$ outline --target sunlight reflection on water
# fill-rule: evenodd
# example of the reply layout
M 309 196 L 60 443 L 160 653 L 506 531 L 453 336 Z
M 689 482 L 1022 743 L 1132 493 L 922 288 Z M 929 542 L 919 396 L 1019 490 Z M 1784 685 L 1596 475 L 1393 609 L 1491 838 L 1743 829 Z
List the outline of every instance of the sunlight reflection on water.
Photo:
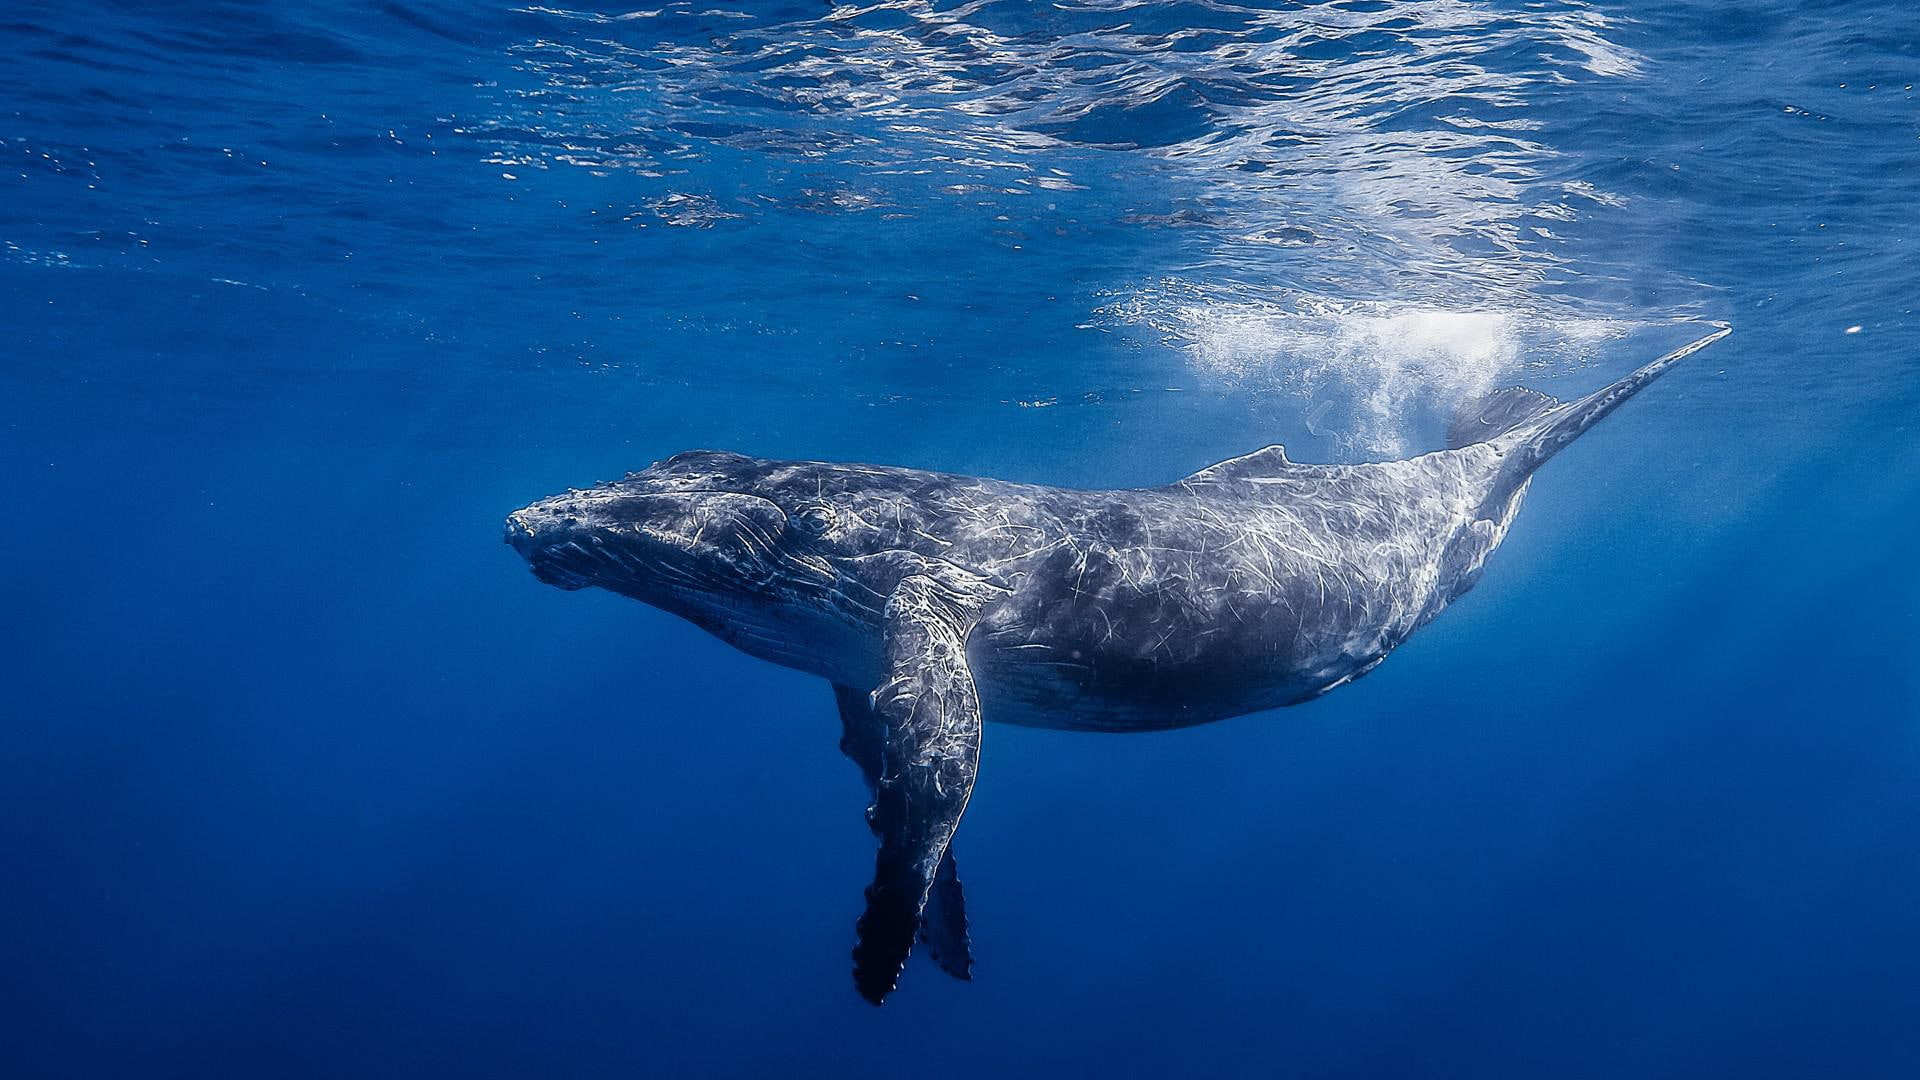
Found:
M 1568 261 L 1561 249 L 1586 216 L 1620 201 L 1573 172 L 1530 114 L 1536 100 L 1586 83 L 1637 78 L 1644 61 L 1609 38 L 1609 19 L 1579 2 L 1519 8 L 1433 1 L 1298 5 L 1271 12 L 1218 4 L 1058 3 L 1043 11 L 991 0 L 955 6 L 912 1 L 835 8 L 819 18 L 767 18 L 673 6 L 612 16 L 547 9 L 555 32 L 515 50 L 529 85 L 505 90 L 499 115 L 472 132 L 494 144 L 503 165 L 633 170 L 662 184 L 668 223 L 705 226 L 790 212 L 936 214 L 940 200 L 962 199 L 1038 224 L 1121 209 L 1119 224 L 1175 231 L 1184 266 L 1145 275 L 1113 267 L 1105 316 L 1116 325 L 1148 327 L 1183 346 L 1199 373 L 1326 393 L 1344 387 L 1345 441 L 1371 452 L 1404 449 L 1406 404 L 1422 394 L 1457 400 L 1528 362 L 1581 362 L 1592 344 L 1625 332 L 1609 313 L 1553 291 Z M 701 187 L 721 159 L 732 177 L 757 158 L 763 179 L 729 191 Z M 1588 289 L 1625 269 L 1587 261 L 1579 269 Z

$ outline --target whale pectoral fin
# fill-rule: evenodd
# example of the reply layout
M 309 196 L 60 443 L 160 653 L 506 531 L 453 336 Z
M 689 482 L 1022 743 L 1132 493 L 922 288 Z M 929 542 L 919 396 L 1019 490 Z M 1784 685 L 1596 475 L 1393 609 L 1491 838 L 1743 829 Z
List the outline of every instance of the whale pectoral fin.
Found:
M 972 977 L 972 960 L 964 894 L 950 845 L 939 866 L 922 920 L 921 939 L 928 947 L 930 956 L 941 969 L 954 978 L 969 982 Z
M 965 652 L 965 639 L 993 586 L 948 575 L 911 574 L 903 578 L 885 607 L 885 681 L 872 695 L 872 708 L 881 725 L 881 764 L 870 821 L 880 843 L 874 879 L 866 892 L 867 906 L 857 925 L 854 976 L 858 991 L 875 1005 L 893 990 L 916 937 L 933 888 L 974 785 L 981 742 L 981 718 L 977 693 Z
M 940 863 L 921 920 L 920 940 L 928 945 L 931 957 L 941 969 L 959 980 L 971 980 L 972 961 L 964 896 L 950 844 Z M 841 751 L 860 768 L 871 797 L 877 786 L 882 766 L 884 727 L 872 707 L 870 694 L 837 684 L 833 686 L 842 721 Z

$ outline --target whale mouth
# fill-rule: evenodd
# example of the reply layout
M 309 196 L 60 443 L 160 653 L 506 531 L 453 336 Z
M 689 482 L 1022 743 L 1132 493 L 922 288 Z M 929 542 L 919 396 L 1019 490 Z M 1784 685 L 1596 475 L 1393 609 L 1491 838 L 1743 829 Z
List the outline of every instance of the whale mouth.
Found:
M 506 523 L 504 541 L 522 557 L 537 580 L 568 591 L 575 591 L 586 588 L 592 580 L 585 564 L 593 561 L 577 544 L 570 542 L 554 543 L 552 536 L 546 534 L 525 509 L 509 516 Z
M 547 559 L 536 558 L 529 560 L 530 569 L 534 577 L 544 584 L 554 586 L 566 591 L 578 591 L 585 588 L 591 583 L 589 578 L 575 571 L 567 569 Z
M 630 491 L 604 486 L 541 500 L 507 515 L 504 536 L 540 582 L 570 591 L 599 586 L 658 606 L 695 608 L 709 606 L 721 597 L 762 596 L 777 580 L 786 513 L 767 498 L 736 492 L 692 489 L 672 492 Z

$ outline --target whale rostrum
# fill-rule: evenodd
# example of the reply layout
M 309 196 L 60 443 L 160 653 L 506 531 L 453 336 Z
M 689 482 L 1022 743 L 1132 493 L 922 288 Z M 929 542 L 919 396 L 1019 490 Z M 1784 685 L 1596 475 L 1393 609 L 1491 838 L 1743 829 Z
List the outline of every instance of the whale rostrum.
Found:
M 1597 392 L 1567 403 L 1528 390 L 1504 390 L 1472 404 L 1451 426 L 1448 449 L 1405 460 L 1362 464 L 1298 464 L 1273 445 L 1156 488 L 1077 490 L 894 467 L 753 458 L 715 450 L 683 452 L 619 480 L 541 500 L 509 516 L 506 537 L 542 581 L 570 590 L 594 585 L 680 615 L 751 655 L 829 680 L 842 714 L 842 750 L 859 766 L 872 794 L 867 820 L 879 843 L 875 872 L 857 928 L 854 975 L 858 992 L 877 1005 L 893 988 L 917 938 L 946 972 L 968 979 L 973 963 L 952 839 L 972 791 L 982 750 L 982 720 L 1075 730 L 1142 731 L 1182 727 L 1303 702 L 1357 679 L 1474 584 L 1510 526 L 1535 469 L 1683 358 L 1728 334 L 1724 326 Z

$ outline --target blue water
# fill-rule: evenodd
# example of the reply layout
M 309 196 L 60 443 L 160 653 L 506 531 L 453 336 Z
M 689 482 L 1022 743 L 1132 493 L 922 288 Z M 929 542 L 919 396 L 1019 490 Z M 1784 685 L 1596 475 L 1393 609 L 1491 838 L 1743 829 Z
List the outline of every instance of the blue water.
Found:
M 11 1 L 0 18 L 0 672 L 0 1072 L 9 1077 L 750 1076 L 1909 1077 L 1920 1074 L 1920 429 L 1920 10 L 1904 0 L 1807 5 L 1366 0 L 1273 7 L 1087 0 L 581 11 L 451 1 L 285 4 Z M 624 599 L 541 587 L 499 539 L 505 511 L 690 447 L 893 463 L 1068 485 L 1152 484 L 1276 440 L 1298 460 L 1377 460 L 1429 450 L 1458 402 L 1505 382 L 1583 393 L 1697 333 L 1707 319 L 1735 329 L 1551 463 L 1479 588 L 1364 681 L 1309 706 L 1170 734 L 1109 737 L 993 727 L 959 843 L 974 922 L 977 980 L 958 984 L 918 957 L 883 1010 L 853 995 L 847 954 L 872 851 L 828 690 Z

